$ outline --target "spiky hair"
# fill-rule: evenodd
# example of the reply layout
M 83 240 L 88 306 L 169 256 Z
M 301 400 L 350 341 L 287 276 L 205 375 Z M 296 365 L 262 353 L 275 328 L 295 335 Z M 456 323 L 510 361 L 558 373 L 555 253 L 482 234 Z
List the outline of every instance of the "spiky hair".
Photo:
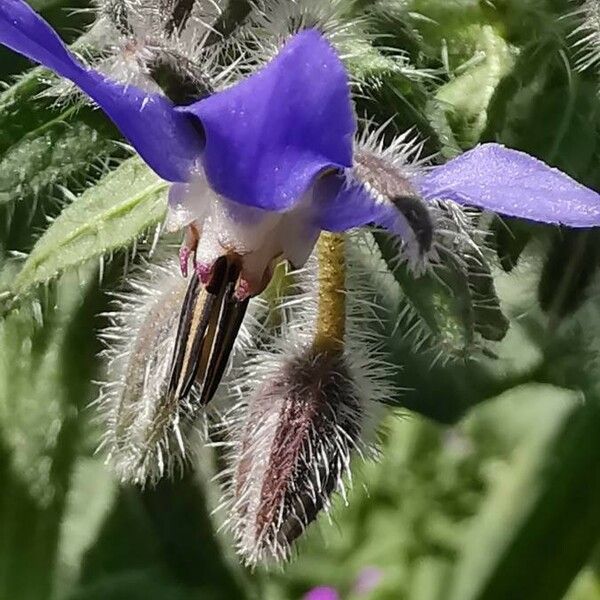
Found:
M 572 36 L 574 40 L 573 45 L 577 53 L 576 67 L 580 70 L 586 70 L 594 67 L 597 71 L 600 66 L 600 2 L 597 0 L 586 0 L 573 14 L 579 24 L 573 32 Z

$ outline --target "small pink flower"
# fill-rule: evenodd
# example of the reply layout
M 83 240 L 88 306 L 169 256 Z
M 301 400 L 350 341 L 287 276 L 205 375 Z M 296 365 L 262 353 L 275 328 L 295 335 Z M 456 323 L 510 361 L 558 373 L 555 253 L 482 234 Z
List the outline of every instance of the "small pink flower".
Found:
M 336 590 L 332 587 L 324 586 L 314 588 L 304 596 L 303 600 L 340 600 L 340 597 Z

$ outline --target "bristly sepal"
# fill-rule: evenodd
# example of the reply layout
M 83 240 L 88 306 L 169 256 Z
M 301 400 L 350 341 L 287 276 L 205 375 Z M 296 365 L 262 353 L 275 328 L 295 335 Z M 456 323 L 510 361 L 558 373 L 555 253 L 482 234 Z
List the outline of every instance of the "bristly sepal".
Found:
M 452 201 L 422 199 L 413 183 L 424 167 L 420 154 L 423 146 L 407 132 L 386 145 L 383 140 L 383 129 L 372 132 L 368 126 L 356 144 L 354 173 L 356 177 L 379 202 L 392 202 L 405 220 L 406 235 L 399 238 L 377 230 L 375 236 L 388 266 L 400 284 L 406 297 L 406 304 L 400 312 L 399 326 L 405 329 L 413 339 L 415 349 L 431 351 L 435 362 L 456 359 L 467 360 L 486 349 L 486 342 L 501 340 L 507 332 L 508 322 L 501 309 L 494 285 L 486 249 L 488 233 L 479 225 L 480 213 L 463 207 Z
M 600 66 L 600 3 L 596 0 L 585 0 L 581 6 L 575 10 L 573 16 L 577 19 L 578 25 L 572 34 L 574 40 L 573 45 L 576 52 L 576 69 L 583 71 L 590 69 L 598 70 Z
M 100 449 L 107 454 L 107 461 L 121 480 L 142 485 L 155 483 L 164 476 L 173 476 L 180 472 L 188 459 L 188 450 L 193 431 L 192 425 L 195 415 L 193 397 L 183 403 L 167 396 L 169 365 L 175 342 L 180 305 L 185 295 L 187 283 L 178 272 L 175 262 L 170 260 L 161 266 L 146 264 L 144 277 L 131 278 L 128 285 L 129 291 L 115 295 L 115 311 L 107 315 L 112 324 L 100 334 L 107 348 L 105 354 L 108 360 L 106 379 L 101 388 L 97 402 L 105 424 L 105 434 Z

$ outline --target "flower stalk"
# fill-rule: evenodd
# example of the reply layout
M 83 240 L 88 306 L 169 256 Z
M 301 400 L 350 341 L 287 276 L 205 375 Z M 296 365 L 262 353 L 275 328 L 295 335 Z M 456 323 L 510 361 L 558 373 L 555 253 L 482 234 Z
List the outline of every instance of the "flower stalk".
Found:
M 318 275 L 318 300 L 316 330 L 313 346 L 316 352 L 337 353 L 343 352 L 345 330 L 346 312 L 345 280 L 346 276 L 345 253 L 345 241 L 343 235 L 325 232 L 321 234 L 317 247 L 317 252 L 319 268 Z

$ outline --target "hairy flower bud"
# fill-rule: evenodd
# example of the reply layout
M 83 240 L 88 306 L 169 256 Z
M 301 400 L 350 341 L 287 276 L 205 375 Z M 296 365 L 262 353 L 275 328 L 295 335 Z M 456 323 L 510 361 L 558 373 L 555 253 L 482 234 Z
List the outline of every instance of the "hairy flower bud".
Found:
M 166 391 L 169 379 L 169 364 L 175 342 L 180 306 L 186 293 L 187 281 L 180 276 L 175 262 L 168 262 L 163 266 L 147 265 L 144 279 L 134 279 L 129 283 L 130 292 L 116 296 L 117 311 L 108 314 L 113 325 L 102 332 L 102 337 L 107 346 L 106 354 L 108 358 L 107 381 L 102 387 L 98 403 L 104 415 L 106 431 L 101 447 L 108 451 L 108 460 L 122 480 L 143 484 L 147 482 L 154 483 L 164 475 L 171 474 L 182 466 L 186 459 L 193 400 L 183 403 L 167 398 Z
M 344 237 L 324 233 L 304 270 L 294 276 L 299 290 L 307 291 L 284 302 L 286 317 L 278 334 L 265 345 L 271 349 L 257 348 L 233 387 L 241 398 L 228 425 L 232 444 L 231 468 L 224 474 L 228 484 L 227 518 L 241 554 L 248 564 L 281 560 L 290 556 L 291 546 L 323 509 L 328 511 L 333 493 L 340 492 L 344 498 L 352 454 L 370 454 L 373 448 L 368 441 L 373 428 L 375 407 L 391 398 L 389 383 L 389 365 L 380 358 L 379 324 L 372 305 L 375 294 L 373 272 L 365 273 L 352 261 L 348 262 Z
M 322 508 L 328 507 L 331 493 L 342 486 L 342 478 L 348 469 L 351 451 L 358 446 L 363 414 L 359 393 L 344 357 L 340 353 L 318 352 L 308 346 L 293 358 L 286 358 L 276 376 L 264 381 L 255 391 L 249 403 L 240 438 L 232 489 L 235 500 L 231 517 L 240 551 L 250 564 L 270 557 L 281 559 L 288 557 L 291 544 L 315 518 Z

